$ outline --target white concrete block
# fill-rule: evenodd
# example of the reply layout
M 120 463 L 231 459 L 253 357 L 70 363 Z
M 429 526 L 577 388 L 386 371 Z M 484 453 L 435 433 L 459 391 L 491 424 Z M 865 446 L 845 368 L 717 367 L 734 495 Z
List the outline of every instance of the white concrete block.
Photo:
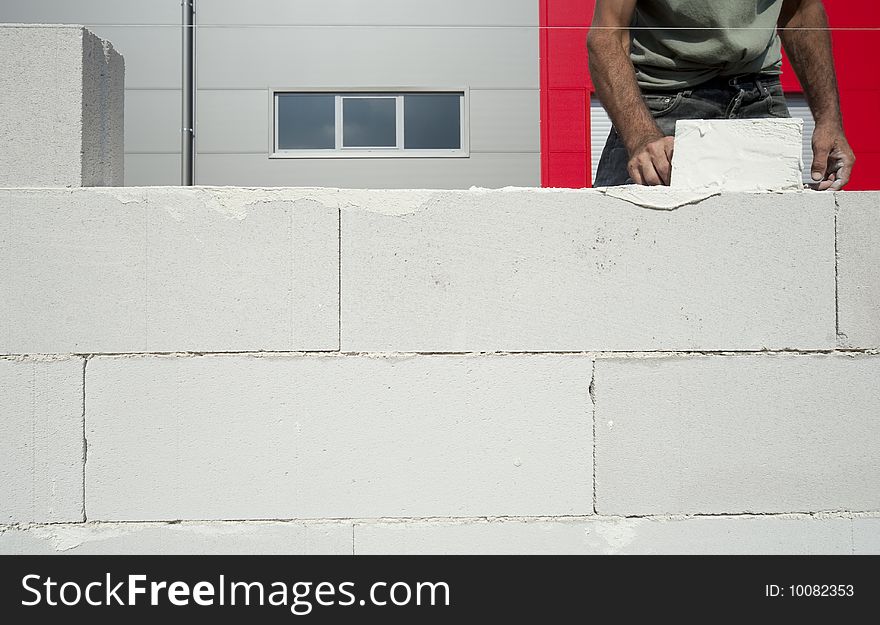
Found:
M 689 189 L 715 189 L 727 192 L 746 192 L 796 190 L 803 188 L 803 167 L 802 152 L 803 120 L 798 118 L 679 120 L 676 124 L 671 182 L 671 187 Z
M 291 212 L 285 205 L 263 204 L 258 207 L 245 207 L 245 201 L 228 199 L 228 195 L 206 191 L 182 194 L 176 189 L 144 190 L 147 225 L 146 317 L 148 321 L 146 343 L 148 351 L 230 351 L 286 348 L 292 341 L 292 301 Z
M 124 62 L 121 56 L 110 44 L 83 28 L 82 35 L 83 56 L 82 113 L 82 186 L 123 186 L 124 176 Z
M 354 530 L 355 554 L 478 554 L 482 555 L 541 554 L 579 555 L 616 554 L 849 554 L 851 550 L 851 520 L 846 518 L 772 517 L 702 517 L 667 520 L 642 518 L 634 519 L 616 518 L 550 521 L 536 520 L 457 522 L 400 522 L 356 524 Z
M 338 346 L 338 210 L 303 199 L 279 200 L 251 191 L 213 189 L 182 193 L 175 189 L 145 191 L 148 218 L 147 287 L 148 351 L 337 350 Z
M 852 348 L 880 348 L 880 245 L 880 194 L 873 192 L 841 192 L 834 194 L 838 204 L 837 229 L 838 273 L 838 312 L 840 340 L 841 346 Z
M 121 57 L 112 47 L 81 26 L 33 25 L 8 25 L 0 25 L 0 90 L 0 143 L 5 147 L 0 154 L 0 187 L 44 187 L 121 186 L 123 182 L 122 120 L 123 113 L 124 65 Z
M 880 555 L 880 518 L 876 517 L 858 517 L 853 519 L 853 553 L 857 555 Z
M 0 186 L 80 186 L 82 182 L 82 144 L 83 48 L 81 28 L 44 28 L 2 26 L 0 30 L 0 57 L 3 61 L 0 82 L 0 140 L 4 148 L 0 153 Z M 52 89 L 51 97 L 46 91 L 49 85 Z
M 880 420 L 876 419 L 880 409 L 880 357 L 827 355 L 757 355 L 597 360 L 595 374 L 597 512 L 614 515 L 809 512 L 834 510 L 865 511 L 880 509 Z
M 341 219 L 342 256 L 341 341 L 345 351 L 473 351 L 680 350 L 827 349 L 835 346 L 833 196 L 815 193 L 724 195 L 668 211 L 653 210 L 592 191 L 516 190 L 392 194 L 351 196 L 349 208 L 343 207 Z
M 22 360 L 0 359 L 0 523 L 17 523 L 78 521 L 83 519 L 83 362 L 80 358 L 53 360 Z
M 15 268 L 0 279 L 0 353 L 73 353 L 146 350 L 146 209 L 143 201 L 127 201 L 106 190 L 43 190 L 0 190 L 0 265 Z
M 270 555 L 275 554 L 298 555 L 347 555 L 352 553 L 352 524 L 329 522 L 324 523 L 280 522 L 187 522 L 183 523 L 100 523 L 0 528 L 0 554 L 69 554 L 207 555 L 211 554 L 232 555 Z
M 106 76 L 102 81 L 102 97 L 105 92 L 107 97 L 102 110 L 106 113 L 101 117 L 107 128 L 102 128 L 103 148 L 104 179 L 108 186 L 124 186 L 125 140 L 125 123 L 124 119 L 125 99 L 125 62 L 123 57 L 113 46 L 111 42 L 103 40 L 102 45 L 106 63 Z
M 340 272 L 339 245 L 339 212 L 336 207 L 328 206 L 314 199 L 304 198 L 294 200 L 290 207 L 292 235 L 291 239 L 293 310 L 291 350 L 338 350 L 340 346 L 339 335 L 339 294 Z
M 87 29 L 83 29 L 82 144 L 82 186 L 124 186 L 124 130 L 125 64 L 123 57 L 114 47 L 112 43 L 97 36 Z
M 0 353 L 79 353 L 167 351 L 338 350 L 338 210 L 300 197 L 246 190 L 152 188 L 148 189 L 0 190 L 0 262 L 15 269 L 0 285 Z
M 252 519 L 414 517 L 490 515 L 587 514 L 592 510 L 592 430 L 588 392 L 592 360 L 581 356 L 461 356 L 367 357 L 331 355 L 302 356 L 100 357 L 90 360 L 87 372 L 87 511 L 92 520 Z

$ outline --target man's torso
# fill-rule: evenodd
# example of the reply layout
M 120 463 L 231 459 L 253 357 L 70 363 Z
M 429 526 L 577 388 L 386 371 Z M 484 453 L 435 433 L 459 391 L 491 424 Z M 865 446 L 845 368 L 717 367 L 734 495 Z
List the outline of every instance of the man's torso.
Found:
M 631 55 L 640 87 L 646 91 L 688 88 L 720 75 L 735 75 L 755 73 L 781 73 L 781 47 L 776 27 L 783 0 L 638 0 L 633 21 Z

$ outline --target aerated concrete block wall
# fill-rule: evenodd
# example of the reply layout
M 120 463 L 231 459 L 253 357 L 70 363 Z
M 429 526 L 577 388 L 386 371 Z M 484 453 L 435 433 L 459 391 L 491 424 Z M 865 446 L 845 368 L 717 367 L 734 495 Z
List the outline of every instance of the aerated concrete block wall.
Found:
M 0 441 L 0 551 L 20 553 L 387 553 L 880 553 L 880 284 L 877 280 L 880 193 L 681 194 L 671 190 L 634 203 L 593 190 L 364 191 L 324 189 L 0 189 Z
M 111 45 L 81 26 L 0 24 L 0 146 L 0 187 L 52 187 L 123 186 L 123 122 L 124 60 Z

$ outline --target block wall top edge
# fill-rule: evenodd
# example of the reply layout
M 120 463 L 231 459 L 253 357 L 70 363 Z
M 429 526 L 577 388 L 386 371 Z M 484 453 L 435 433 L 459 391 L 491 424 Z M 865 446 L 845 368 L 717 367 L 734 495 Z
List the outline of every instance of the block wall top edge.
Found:
M 71 28 L 88 30 L 83 24 L 59 24 L 49 23 L 45 24 L 27 23 L 0 23 L 0 29 L 13 28 L 33 28 L 42 29 L 46 28 L 59 29 L 66 29 Z
M 0 199 L 18 196 L 80 197 L 84 200 L 89 197 L 114 198 L 125 204 L 155 201 L 185 201 L 190 197 L 233 206 L 240 202 L 255 204 L 278 202 L 314 201 L 330 209 L 359 210 L 395 215 L 440 205 L 446 201 L 458 199 L 471 204 L 474 198 L 485 197 L 488 205 L 507 198 L 522 200 L 529 197 L 561 200 L 566 197 L 578 201 L 603 198 L 662 213 L 712 200 L 711 206 L 730 205 L 729 198 L 773 196 L 802 198 L 805 204 L 818 208 L 834 205 L 835 193 L 810 191 L 762 192 L 709 192 L 668 189 L 648 191 L 631 187 L 612 189 L 577 189 L 521 187 L 453 189 L 370 189 L 319 187 L 147 186 L 143 187 L 0 187 Z M 880 191 L 844 192 L 853 195 L 877 194 L 880 202 Z M 743 200 L 742 204 L 747 207 L 750 202 Z
M 392 188 L 388 189 L 344 187 L 298 186 L 243 186 L 197 185 L 189 187 L 156 185 L 152 186 L 97 187 L 64 187 L 12 186 L 0 187 L 0 192 L 23 191 L 54 192 L 77 192 L 88 193 L 92 192 L 167 191 L 177 191 L 182 193 L 204 191 L 237 192 L 264 192 L 276 194 L 299 192 L 330 192 L 340 194 L 350 193 L 381 194 L 432 193 L 465 195 L 472 194 L 527 193 L 542 194 L 601 195 L 621 199 L 638 192 L 635 186 L 611 188 L 516 187 L 512 186 L 495 188 L 473 187 L 466 189 L 424 188 Z M 658 197 L 662 195 L 690 194 L 707 198 L 718 196 L 737 196 L 802 195 L 806 197 L 828 197 L 842 194 L 849 195 L 857 195 L 880 194 L 880 190 L 821 192 L 809 190 L 783 191 L 744 191 L 726 192 L 674 189 L 655 187 L 655 192 Z

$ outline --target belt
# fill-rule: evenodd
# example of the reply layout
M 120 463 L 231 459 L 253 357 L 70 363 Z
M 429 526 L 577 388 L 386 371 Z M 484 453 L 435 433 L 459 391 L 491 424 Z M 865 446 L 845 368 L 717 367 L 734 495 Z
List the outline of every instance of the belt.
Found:
M 780 78 L 779 74 L 757 73 L 734 75 L 720 75 L 693 87 L 693 89 L 705 89 L 703 88 L 737 91 L 741 89 L 745 89 L 756 87 L 763 91 L 772 86 L 780 83 Z

